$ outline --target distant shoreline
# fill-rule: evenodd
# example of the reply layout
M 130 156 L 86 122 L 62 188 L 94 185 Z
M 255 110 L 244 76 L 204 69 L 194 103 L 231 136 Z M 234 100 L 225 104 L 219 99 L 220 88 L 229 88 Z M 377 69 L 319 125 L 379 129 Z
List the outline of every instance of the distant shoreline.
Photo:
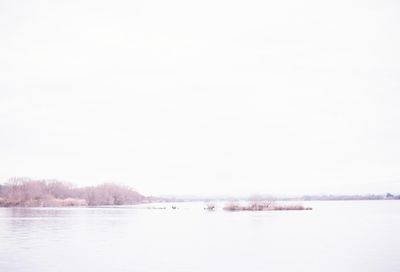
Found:
M 256 198 L 259 200 L 290 201 L 351 201 L 374 200 L 400 200 L 400 195 L 384 194 L 374 195 L 310 195 L 291 197 L 259 196 Z M 211 201 L 246 201 L 252 198 L 250 197 L 164 197 L 164 202 L 181 202 L 202 201 L 206 202 Z
M 201 200 L 179 200 L 173 199 L 153 200 L 155 201 L 150 200 L 128 204 L 104 204 L 88 205 L 84 199 L 52 199 L 47 202 L 24 204 L 20 204 L 10 203 L 2 198 L 0 198 L 0 208 L 74 208 L 72 207 L 80 208 L 84 208 L 115 207 L 134 206 L 143 204 L 170 203 L 179 203 L 202 202 L 207 202 L 212 201 L 216 202 L 220 201 L 227 202 L 232 201 L 225 199 Z M 330 201 L 335 202 L 344 201 L 348 202 L 365 201 L 387 201 L 400 200 L 397 198 L 392 199 L 306 199 L 308 200 L 300 199 L 278 199 L 275 201 L 290 202 L 304 202 L 319 201 L 328 202 Z M 309 208 L 287 209 L 283 208 L 271 209 L 269 210 L 306 210 Z M 238 201 L 249 201 L 246 199 L 235 199 Z M 165 207 L 163 208 L 156 208 L 159 209 L 166 209 Z
M 140 194 L 129 187 L 112 183 L 101 184 L 97 186 L 81 187 L 76 187 L 68 183 L 55 180 L 35 180 L 27 178 L 15 178 L 0 186 L 0 206 L 5 207 L 56 207 L 91 206 L 114 205 L 129 205 L 149 202 L 150 199 Z
M 372 200 L 400 200 L 400 195 L 388 193 L 384 194 L 372 194 L 362 195 L 358 194 L 350 195 L 315 195 L 293 196 L 283 197 L 267 195 L 260 195 L 249 197 L 208 197 L 184 196 L 148 197 L 139 193 L 127 186 L 111 183 L 102 184 L 97 186 L 79 187 L 74 186 L 69 183 L 53 180 L 37 180 L 26 178 L 14 178 L 5 183 L 0 185 L 0 207 L 86 207 L 130 205 L 149 203 L 187 202 L 200 201 L 204 202 L 217 201 L 247 201 L 251 200 L 264 201 L 349 201 Z

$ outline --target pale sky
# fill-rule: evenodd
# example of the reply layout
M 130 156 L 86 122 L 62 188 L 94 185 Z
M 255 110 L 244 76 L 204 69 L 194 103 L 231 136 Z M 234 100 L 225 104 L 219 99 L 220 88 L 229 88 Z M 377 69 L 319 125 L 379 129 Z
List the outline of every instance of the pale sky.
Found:
M 194 1 L 101 1 L 97 0 L 57 1 L 0 1 L 0 181 L 5 182 L 9 177 L 56 178 L 84 186 L 111 181 L 128 184 L 145 194 L 238 194 L 371 193 L 400 192 L 400 4 L 396 1 L 336 1 L 227 1 L 216 0 Z

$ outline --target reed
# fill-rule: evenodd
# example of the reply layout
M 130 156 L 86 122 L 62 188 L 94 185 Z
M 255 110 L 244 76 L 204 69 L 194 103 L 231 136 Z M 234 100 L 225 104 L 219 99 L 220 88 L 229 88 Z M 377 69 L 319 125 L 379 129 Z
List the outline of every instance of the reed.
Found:
M 264 202 L 256 203 L 254 202 L 246 205 L 242 205 L 235 203 L 228 203 L 223 209 L 226 211 L 281 211 L 300 210 L 312 210 L 312 208 L 310 207 L 303 207 L 305 206 L 299 204 L 293 205 L 279 205 L 273 202 L 269 201 L 268 202 Z

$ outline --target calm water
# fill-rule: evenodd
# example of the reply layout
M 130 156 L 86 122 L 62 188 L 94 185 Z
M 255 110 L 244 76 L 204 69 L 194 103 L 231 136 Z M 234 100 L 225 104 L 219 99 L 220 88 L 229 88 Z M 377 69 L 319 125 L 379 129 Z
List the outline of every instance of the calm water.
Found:
M 59 272 L 118 271 L 271 271 L 400 271 L 400 201 L 352 201 L 347 202 L 305 202 L 306 206 L 314 207 L 312 211 L 244 212 L 204 211 L 202 203 L 179 204 L 176 210 L 171 209 L 171 204 L 165 205 L 167 209 L 147 209 L 143 206 L 107 208 L 0 208 L 0 271 Z

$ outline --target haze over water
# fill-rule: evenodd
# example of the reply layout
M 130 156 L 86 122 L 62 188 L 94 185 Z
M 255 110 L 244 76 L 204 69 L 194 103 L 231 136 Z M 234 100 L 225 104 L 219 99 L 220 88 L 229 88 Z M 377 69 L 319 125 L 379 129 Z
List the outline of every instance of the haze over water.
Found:
M 133 271 L 137 272 L 152 271 L 301 271 L 397 271 L 400 266 L 400 201 L 335 201 L 317 202 L 311 201 L 303 204 L 313 207 L 313 211 L 235 212 L 227 212 L 220 210 L 209 212 L 203 210 L 203 203 L 187 203 L 177 204 L 177 210 L 171 209 L 171 204 L 158 204 L 168 209 L 145 209 L 146 205 L 127 207 L 87 208 L 0 208 L 0 271 L 19 272 L 40 272 Z

